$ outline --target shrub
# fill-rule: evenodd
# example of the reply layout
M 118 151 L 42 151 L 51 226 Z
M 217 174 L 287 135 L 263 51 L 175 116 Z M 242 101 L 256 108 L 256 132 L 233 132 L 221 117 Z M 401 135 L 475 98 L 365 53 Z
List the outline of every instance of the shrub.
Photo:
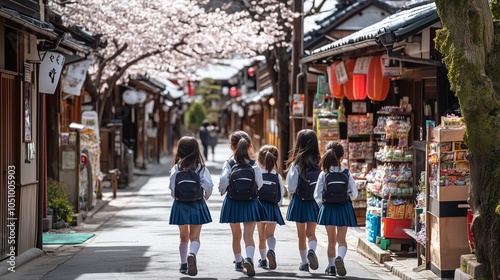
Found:
M 74 213 L 74 208 L 70 203 L 68 197 L 66 186 L 59 182 L 50 180 L 48 183 L 47 198 L 47 207 L 53 209 L 53 215 L 56 221 L 64 220 L 69 223 L 73 222 L 72 221 L 72 216 Z
M 205 107 L 201 103 L 195 102 L 196 103 L 192 103 L 188 111 L 187 112 L 185 122 L 186 120 L 186 127 L 193 132 L 197 132 L 200 127 L 203 121 L 206 117 L 206 112 Z

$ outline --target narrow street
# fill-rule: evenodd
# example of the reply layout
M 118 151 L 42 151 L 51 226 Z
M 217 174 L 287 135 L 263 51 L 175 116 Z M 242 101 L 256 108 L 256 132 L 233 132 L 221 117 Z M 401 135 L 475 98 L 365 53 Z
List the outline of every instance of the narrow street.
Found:
M 168 224 L 169 211 L 172 201 L 168 187 L 168 163 L 158 169 L 159 176 L 151 177 L 147 183 L 138 190 L 120 189 L 117 199 L 112 201 L 81 226 L 77 227 L 78 232 L 94 232 L 95 236 L 84 244 L 73 246 L 66 245 L 53 253 L 38 258 L 18 268 L 15 273 L 8 274 L 1 279 L 22 279 L 26 280 L 37 279 L 79 279 L 187 279 L 192 277 L 179 273 L 178 227 Z M 215 184 L 214 192 L 208 203 L 212 216 L 213 222 L 202 227 L 201 246 L 198 256 L 198 275 L 193 278 L 201 279 L 230 279 L 247 278 L 246 273 L 234 270 L 231 236 L 229 225 L 218 223 L 223 198 L 217 191 L 222 162 L 230 156 L 230 150 L 225 140 L 216 147 L 215 161 L 207 162 Z M 318 270 L 309 273 L 298 271 L 299 259 L 294 222 L 276 229 L 277 246 L 276 251 L 278 266 L 276 270 L 265 270 L 257 267 L 257 262 L 260 257 L 257 248 L 255 253 L 256 279 L 309 279 L 332 278 L 323 274 L 327 263 L 326 256 L 326 243 L 327 237 L 323 227 L 317 227 L 318 245 L 317 252 L 320 265 Z M 349 229 L 349 251 L 346 258 L 346 266 L 348 273 L 345 279 L 399 279 L 381 266 L 373 263 L 356 252 L 357 236 L 365 231 L 358 229 Z M 283 215 L 286 215 L 286 206 L 282 206 Z M 257 246 L 257 231 L 255 237 Z

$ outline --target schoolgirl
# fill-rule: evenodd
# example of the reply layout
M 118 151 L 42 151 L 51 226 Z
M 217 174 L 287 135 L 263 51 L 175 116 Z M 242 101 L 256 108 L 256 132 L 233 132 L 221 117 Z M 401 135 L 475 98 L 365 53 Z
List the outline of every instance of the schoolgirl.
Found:
M 212 193 L 213 185 L 212 179 L 208 169 L 205 167 L 203 158 L 200 152 L 198 141 L 192 137 L 184 136 L 179 140 L 175 157 L 174 165 L 170 171 L 170 179 L 169 186 L 171 194 L 174 199 L 170 213 L 169 224 L 174 225 L 178 225 L 180 238 L 179 250 L 180 258 L 180 268 L 178 272 L 192 276 L 197 275 L 197 262 L 196 258 L 200 245 L 200 236 L 202 225 L 213 221 L 205 200 L 208 200 Z M 181 187 L 176 192 L 176 188 L 179 183 L 176 179 L 177 175 L 185 171 L 195 171 L 198 177 L 202 192 L 201 198 L 191 201 L 187 201 L 180 199 L 179 191 Z M 189 255 L 188 252 L 188 242 L 189 244 Z
M 298 191 L 303 186 L 301 182 L 306 182 L 304 178 L 308 177 L 305 171 L 312 170 L 319 170 L 319 165 L 320 157 L 318 141 L 316 133 L 310 129 L 302 129 L 297 134 L 295 144 L 288 162 L 288 171 L 286 181 L 288 191 L 291 195 L 291 200 L 287 212 L 286 220 L 296 222 L 298 238 L 298 244 L 301 261 L 299 268 L 300 271 L 309 271 L 309 268 L 315 270 L 319 267 L 316 254 L 317 240 L 315 233 L 317 222 L 319 208 L 313 197 L 314 189 L 311 191 L 311 198 L 304 198 L 299 196 Z M 313 184 L 312 180 L 307 180 L 309 185 L 314 188 Z
M 235 259 L 235 269 L 242 272 L 245 267 L 248 276 L 254 276 L 255 272 L 253 260 L 255 251 L 255 243 L 253 237 L 256 223 L 266 219 L 266 214 L 262 205 L 256 195 L 248 199 L 235 198 L 236 196 L 231 197 L 231 188 L 237 188 L 239 183 L 232 183 L 232 167 L 239 164 L 244 165 L 250 164 L 254 178 L 251 178 L 255 184 L 256 191 L 261 188 L 263 182 L 261 169 L 257 163 L 251 159 L 250 153 L 252 148 L 252 143 L 250 138 L 246 132 L 242 131 L 235 131 L 230 136 L 230 147 L 233 152 L 232 158 L 225 162 L 223 166 L 219 183 L 219 190 L 222 195 L 226 194 L 221 210 L 220 223 L 229 223 L 232 234 L 232 247 Z M 243 259 L 241 249 L 241 242 L 242 236 L 244 241 L 246 254 L 246 258 Z M 243 232 L 242 234 L 241 223 L 243 223 Z
M 341 144 L 335 141 L 330 141 L 326 147 L 320 163 L 322 171 L 319 176 L 314 194 L 316 202 L 321 205 L 318 218 L 318 224 L 325 226 L 328 237 L 328 247 L 327 252 L 328 262 L 328 266 L 324 272 L 328 275 L 333 276 L 337 275 L 341 276 L 345 276 L 347 272 L 345 268 L 344 259 L 347 252 L 347 247 L 346 236 L 348 228 L 357 226 L 357 222 L 354 209 L 351 201 L 357 199 L 358 193 L 354 179 L 350 173 L 340 164 L 343 158 L 344 150 Z M 325 198 L 328 194 L 324 193 L 326 187 L 327 175 L 334 172 L 345 174 L 345 183 L 347 184 L 346 197 L 339 202 L 331 203 L 326 202 Z M 338 251 L 336 254 L 336 245 L 338 244 Z M 335 180 L 338 182 L 342 180 Z
M 283 181 L 281 176 L 277 173 L 279 153 L 277 148 L 271 145 L 266 145 L 261 147 L 258 154 L 258 162 L 261 169 L 264 181 L 264 185 L 259 192 L 259 200 L 263 206 L 267 215 L 266 221 L 260 222 L 257 225 L 259 237 L 259 250 L 261 257 L 259 261 L 259 267 L 274 269 L 277 267 L 275 251 L 276 243 L 276 239 L 274 235 L 277 224 L 281 225 L 285 224 L 279 207 L 282 203 L 284 191 Z

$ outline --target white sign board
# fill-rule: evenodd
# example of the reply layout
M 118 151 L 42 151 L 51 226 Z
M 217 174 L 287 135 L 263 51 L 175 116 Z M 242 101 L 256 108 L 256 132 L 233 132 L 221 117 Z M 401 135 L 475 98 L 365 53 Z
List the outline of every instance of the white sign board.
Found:
M 39 93 L 54 94 L 56 88 L 60 77 L 65 60 L 65 57 L 61 54 L 54 52 L 46 52 L 40 66 L 39 77 Z
M 66 72 L 62 79 L 62 88 L 64 93 L 77 96 L 80 96 L 82 87 L 85 80 L 87 71 L 89 67 L 92 63 L 92 60 L 85 60 L 80 62 L 71 64 L 66 67 Z
M 356 59 L 355 68 L 354 66 L 353 74 L 368 74 L 368 71 L 369 67 L 372 57 L 360 57 Z
M 335 68 L 335 76 L 336 74 L 338 84 L 340 85 L 347 82 L 349 79 L 348 74 L 346 70 L 345 64 L 344 62 L 340 62 Z
M 86 111 L 82 112 L 82 124 L 89 128 L 93 129 L 97 139 L 98 140 L 100 139 L 99 134 L 99 128 L 98 115 L 96 111 Z

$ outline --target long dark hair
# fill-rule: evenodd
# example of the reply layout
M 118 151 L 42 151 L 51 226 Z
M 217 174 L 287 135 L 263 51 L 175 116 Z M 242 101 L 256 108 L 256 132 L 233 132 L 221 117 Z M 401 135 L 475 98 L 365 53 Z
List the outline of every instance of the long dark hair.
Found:
M 265 145 L 260 148 L 258 155 L 258 160 L 260 164 L 264 166 L 267 171 L 270 172 L 275 168 L 278 169 L 278 163 L 279 153 L 278 149 L 274 146 L 270 145 Z
M 322 170 L 328 172 L 329 172 L 331 166 L 332 167 L 339 167 L 341 166 L 340 159 L 344 154 L 344 150 L 342 145 L 338 142 L 334 141 L 330 141 L 325 147 L 325 151 L 321 159 L 320 164 Z
M 292 164 L 296 165 L 298 169 L 300 174 L 305 175 L 305 171 L 307 167 L 313 167 L 318 168 L 319 166 L 320 154 L 318 141 L 316 133 L 310 129 L 303 129 L 298 132 L 296 138 L 295 144 L 292 153 L 287 162 L 288 167 L 287 171 L 289 170 Z
M 179 165 L 179 170 L 195 170 L 199 162 L 202 168 L 205 166 L 204 161 L 202 155 L 200 151 L 199 144 L 196 138 L 189 136 L 182 136 L 178 142 L 177 147 L 177 151 L 175 157 L 174 163 Z
M 242 131 L 236 131 L 231 134 L 230 139 L 230 144 L 233 151 L 233 158 L 239 163 L 245 163 L 251 160 L 251 158 L 249 152 L 249 148 L 251 144 L 251 140 L 249 136 L 246 132 Z

